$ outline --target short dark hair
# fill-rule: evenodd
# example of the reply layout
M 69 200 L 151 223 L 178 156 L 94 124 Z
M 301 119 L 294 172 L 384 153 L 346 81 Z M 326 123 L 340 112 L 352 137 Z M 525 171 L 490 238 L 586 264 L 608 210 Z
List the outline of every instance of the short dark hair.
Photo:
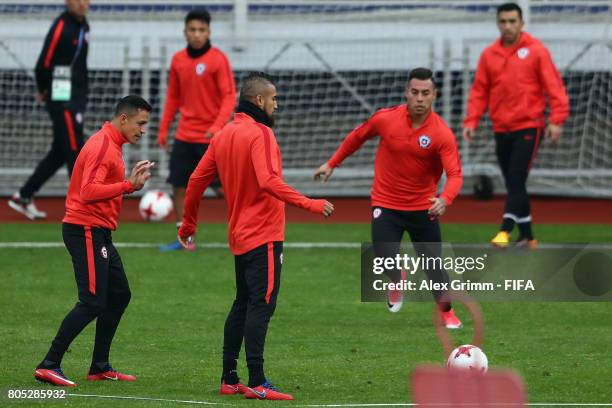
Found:
M 251 100 L 259 94 L 261 94 L 263 86 L 275 85 L 274 79 L 269 75 L 263 72 L 251 72 L 244 80 L 241 87 L 240 91 L 239 100 Z
M 211 17 L 209 12 L 205 9 L 196 9 L 189 11 L 185 18 L 185 25 L 187 25 L 190 21 L 194 20 L 198 20 L 207 24 L 208 25 L 210 25 Z
M 408 85 L 412 79 L 425 80 L 431 80 L 435 89 L 437 86 L 435 80 L 433 71 L 427 68 L 420 67 L 414 69 L 410 71 L 408 79 L 407 84 Z
M 129 95 L 120 99 L 117 104 L 114 113 L 114 117 L 117 117 L 124 113 L 130 116 L 134 115 L 140 110 L 144 110 L 148 112 L 152 112 L 152 107 L 146 100 L 141 97 L 137 95 Z
M 498 16 L 502 12 L 517 11 L 519 16 L 521 20 L 523 19 L 523 15 L 521 7 L 517 4 L 512 2 L 507 2 L 509 3 L 500 4 L 502 5 L 498 6 L 496 15 Z

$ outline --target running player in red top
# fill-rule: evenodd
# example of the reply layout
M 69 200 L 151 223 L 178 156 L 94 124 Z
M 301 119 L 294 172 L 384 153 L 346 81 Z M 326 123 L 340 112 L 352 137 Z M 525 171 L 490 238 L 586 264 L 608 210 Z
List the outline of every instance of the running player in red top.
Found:
M 518 223 L 519 235 L 516 244 L 534 250 L 537 245 L 531 226 L 530 202 L 526 187 L 527 178 L 541 139 L 542 130 L 545 126 L 545 108 L 547 99 L 550 106 L 549 123 L 544 134 L 554 143 L 560 138 L 563 124 L 569 115 L 568 97 L 561 77 L 553 62 L 549 52 L 541 42 L 523 31 L 522 9 L 516 3 L 506 3 L 497 8 L 497 24 L 501 37 L 483 51 L 479 61 L 474 82 L 468 100 L 467 115 L 464 121 L 463 138 L 470 143 L 481 118 L 487 108 L 495 133 L 496 153 L 507 189 L 507 198 L 500 230 L 490 243 L 502 249 L 508 246 L 514 225 Z
M 189 177 L 208 148 L 211 138 L 228 122 L 236 104 L 236 86 L 228 59 L 222 51 L 209 43 L 211 15 L 205 10 L 193 10 L 188 13 L 185 19 L 184 35 L 187 41 L 187 47 L 174 55 L 171 64 L 165 105 L 158 136 L 158 143 L 163 148 L 167 148 L 168 132 L 177 112 L 181 112 L 170 159 L 170 173 L 167 181 L 173 186 L 173 198 L 175 215 L 178 229 L 182 216 L 185 191 Z M 183 248 L 177 240 L 168 245 L 162 246 L 161 250 L 178 250 Z M 222 194 L 218 181 L 213 181 L 212 186 L 218 195 Z M 189 244 L 188 249 L 195 249 L 195 245 Z
M 274 122 L 274 113 L 277 108 L 275 85 L 270 77 L 262 73 L 253 73 L 246 78 L 241 88 L 239 104 L 233 121 L 224 127 L 220 134 L 213 139 L 208 150 L 191 176 L 188 184 L 182 225 L 179 230 L 179 240 L 185 246 L 194 235 L 196 230 L 198 208 L 204 190 L 217 175 L 220 179 L 229 211 L 228 237 L 230 248 L 235 257 L 236 275 L 236 297 L 225 324 L 224 337 L 221 394 L 245 394 L 246 398 L 278 400 L 294 399 L 291 395 L 278 392 L 265 377 L 263 366 L 263 353 L 268 323 L 275 309 L 280 282 L 285 223 L 285 202 L 328 217 L 333 211 L 333 205 L 325 200 L 312 200 L 299 193 L 283 181 L 281 153 L 272 129 Z M 249 375 L 248 388 L 241 384 L 236 369 L 243 338 Z
M 320 166 L 315 173 L 315 179 L 328 180 L 335 169 L 349 156 L 360 148 L 366 140 L 379 135 L 381 139 L 375 158 L 375 173 L 371 196 L 372 202 L 372 239 L 376 256 L 394 257 L 398 252 L 403 234 L 408 231 L 417 254 L 439 258 L 441 251 L 441 234 L 438 220 L 460 191 L 462 184 L 462 174 L 455 136 L 441 117 L 431 110 L 437 93 L 432 70 L 424 68 L 416 68 L 410 72 L 405 92 L 407 103 L 378 111 L 349 134 L 328 162 Z M 439 301 L 443 291 L 433 291 L 446 327 L 455 329 L 463 326 L 448 303 Z M 403 292 L 394 290 L 388 292 L 388 307 L 391 312 L 399 311 L 403 302 Z M 444 269 L 425 270 L 431 280 L 437 282 L 448 282 L 448 275 Z M 405 279 L 405 272 L 393 269 L 384 272 L 394 282 Z M 448 177 L 443 193 L 437 196 L 437 186 L 444 169 Z
M 60 367 L 63 356 L 71 343 L 92 320 L 97 319 L 92 363 L 87 379 L 91 381 L 105 380 L 124 381 L 135 381 L 137 377 L 120 373 L 113 369 L 109 362 L 110 346 L 121 318 L 131 298 L 131 293 L 121 259 L 111 240 L 111 231 L 115 231 L 124 193 L 128 194 L 141 189 L 150 176 L 149 169 L 153 166 L 153 162 L 143 161 L 136 164 L 129 178 L 125 179 L 125 170 L 122 154 L 122 145 L 126 143 L 136 144 L 144 132 L 152 108 L 145 100 L 137 96 L 126 96 L 117 103 L 113 120 L 107 123 L 85 143 L 75 163 L 66 200 L 66 212 L 62 226 L 63 239 L 72 259 L 78 291 L 79 300 L 75 306 L 65 317 L 47 354 L 37 368 L 34 375 L 37 380 L 60 386 L 76 386 L 76 383 L 66 378 Z

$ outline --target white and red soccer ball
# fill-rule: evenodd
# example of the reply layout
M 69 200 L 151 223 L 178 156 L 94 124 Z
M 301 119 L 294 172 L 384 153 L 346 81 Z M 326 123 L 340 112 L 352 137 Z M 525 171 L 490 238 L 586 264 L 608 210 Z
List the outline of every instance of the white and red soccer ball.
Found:
M 168 194 L 159 190 L 151 190 L 143 195 L 139 204 L 139 212 L 142 218 L 147 221 L 161 221 L 170 215 L 173 209 L 173 204 L 172 200 Z
M 453 371 L 467 371 L 484 374 L 488 369 L 488 360 L 484 352 L 479 347 L 472 345 L 463 345 L 454 349 L 450 354 L 447 361 L 447 367 Z

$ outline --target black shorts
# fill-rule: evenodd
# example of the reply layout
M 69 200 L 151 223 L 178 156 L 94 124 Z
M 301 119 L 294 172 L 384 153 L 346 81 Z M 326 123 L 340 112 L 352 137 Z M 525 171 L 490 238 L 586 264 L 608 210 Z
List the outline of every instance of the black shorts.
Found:
M 254 304 L 260 302 L 262 302 L 274 308 L 280 287 L 280 280 L 283 258 L 283 242 L 278 241 L 261 245 L 244 254 L 235 256 L 236 288 L 236 298 L 245 300 Z
M 187 186 L 189 178 L 208 149 L 209 144 L 184 142 L 179 140 L 175 140 L 172 149 L 169 167 L 169 176 L 167 180 L 173 187 L 178 188 Z M 211 187 L 216 188 L 221 186 L 217 178 L 211 183 Z
M 423 255 L 429 257 L 439 257 L 441 253 L 441 233 L 438 219 L 429 215 L 427 210 L 411 211 L 403 211 L 373 206 L 371 227 L 372 233 L 372 241 L 375 255 L 379 257 L 394 257 L 399 253 L 402 239 L 404 232 L 408 232 L 414 249 L 417 255 Z M 399 280 L 400 270 L 386 270 L 385 274 L 395 281 Z M 439 271 L 433 279 L 440 281 L 439 273 L 446 274 Z
M 372 232 L 372 240 L 374 243 L 379 242 L 401 242 L 404 232 L 408 232 L 412 242 L 441 242 L 441 234 L 438 219 L 434 217 L 430 217 L 427 210 L 411 211 L 404 211 L 384 208 L 382 207 L 373 207 L 371 224 Z
M 78 290 L 79 301 L 90 306 L 102 309 L 123 310 L 129 302 L 131 295 L 130 289 L 120 256 L 113 244 L 110 230 L 102 228 L 89 227 L 75 224 L 63 223 L 62 228 L 63 239 L 66 247 L 71 256 Z
M 537 128 L 527 128 L 511 132 L 495 134 L 496 149 L 496 154 L 501 170 L 507 183 L 511 177 L 517 177 L 525 182 L 534 161 L 543 133 L 543 129 Z

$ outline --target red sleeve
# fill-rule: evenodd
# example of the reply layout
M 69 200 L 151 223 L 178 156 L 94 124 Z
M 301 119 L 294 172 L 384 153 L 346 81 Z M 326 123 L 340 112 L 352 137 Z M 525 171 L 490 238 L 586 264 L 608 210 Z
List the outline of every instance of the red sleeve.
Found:
M 550 108 L 550 113 L 549 122 L 558 125 L 562 125 L 566 120 L 569 115 L 569 101 L 563 81 L 558 71 L 553 62 L 549 52 L 544 46 L 539 59 L 540 67 L 539 74 L 540 82 L 542 83 L 549 100 Z
M 208 130 L 213 134 L 220 130 L 229 120 L 231 115 L 235 108 L 236 104 L 236 87 L 231 67 L 227 58 L 223 53 L 220 53 L 220 66 L 216 73 L 217 84 L 221 97 L 221 105 L 216 119 L 212 126 Z
M 463 183 L 463 179 L 460 159 L 455 136 L 450 129 L 446 129 L 447 135 L 439 149 L 439 152 L 443 167 L 446 173 L 447 179 L 443 192 L 439 196 L 444 199 L 447 206 L 450 205 L 459 193 Z
M 170 69 L 169 74 L 168 88 L 167 89 L 163 115 L 160 124 L 158 140 L 163 140 L 167 139 L 167 135 L 171 124 L 173 122 L 180 105 L 180 81 L 178 72 L 175 66 L 175 58 L 173 58 Z
M 467 113 L 464 122 L 464 127 L 468 127 L 476 129 L 482 116 L 486 110 L 489 102 L 490 85 L 490 81 L 487 70 L 486 51 L 481 55 L 477 68 L 474 81 L 468 97 L 467 106 Z
M 261 136 L 254 138 L 251 144 L 251 158 L 257 178 L 258 184 L 262 189 L 276 198 L 282 201 L 297 207 L 303 208 L 314 213 L 322 214 L 325 200 L 314 200 L 306 197 L 284 182 L 279 175 L 281 166 L 280 159 L 277 154 L 278 146 L 275 137 L 270 129 L 262 125 L 257 124 L 262 132 Z
M 182 223 L 179 231 L 179 235 L 186 238 L 195 234 L 197 225 L 197 219 L 199 206 L 203 193 L 213 180 L 217 173 L 215 157 L 215 144 L 213 139 L 210 144 L 208 149 L 194 171 L 190 176 L 186 191 Z
M 360 125 L 350 132 L 341 144 L 328 162 L 328 165 L 333 168 L 337 167 L 349 156 L 359 149 L 367 140 L 377 136 L 376 123 L 375 119 L 378 112 L 377 112 L 365 122 Z
M 105 138 L 100 150 L 95 154 L 90 154 L 85 162 L 80 191 L 80 198 L 86 202 L 92 202 L 108 200 L 120 195 L 133 192 L 133 187 L 128 180 L 110 184 L 104 183 L 110 167 L 112 164 L 108 152 L 109 140 Z

